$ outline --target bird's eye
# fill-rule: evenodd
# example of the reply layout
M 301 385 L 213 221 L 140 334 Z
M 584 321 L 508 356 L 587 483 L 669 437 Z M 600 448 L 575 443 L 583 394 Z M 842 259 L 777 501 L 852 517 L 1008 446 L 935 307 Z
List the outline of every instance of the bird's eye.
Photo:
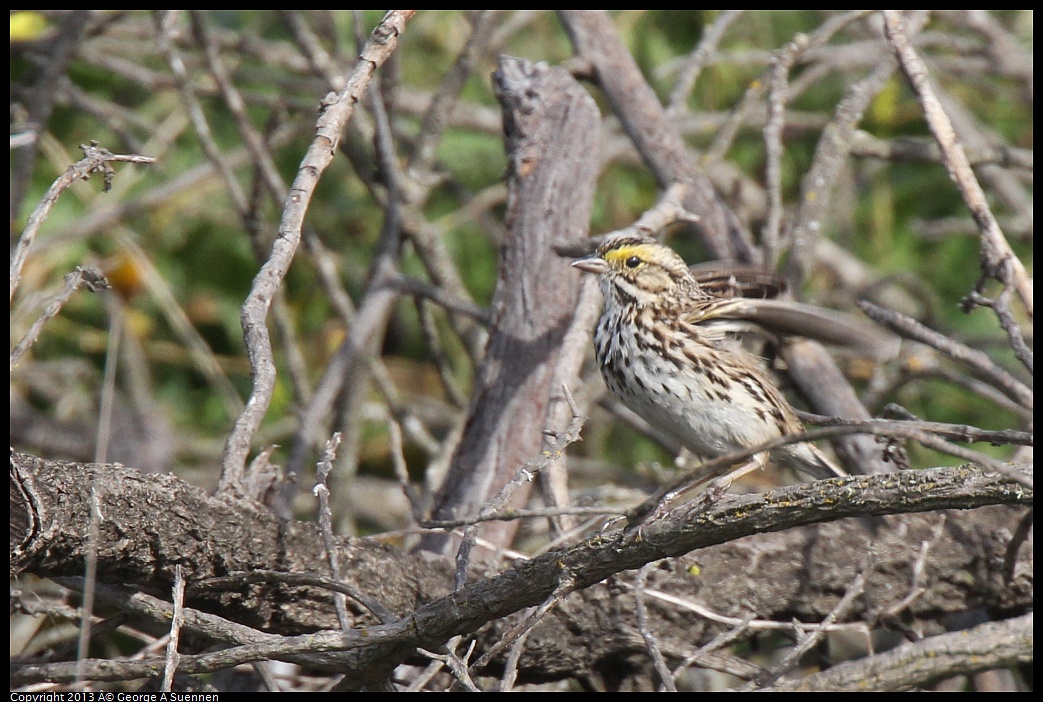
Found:
M 632 269 L 638 267 L 641 263 L 641 258 L 635 255 L 630 257 L 626 259 L 625 264 L 627 267 Z

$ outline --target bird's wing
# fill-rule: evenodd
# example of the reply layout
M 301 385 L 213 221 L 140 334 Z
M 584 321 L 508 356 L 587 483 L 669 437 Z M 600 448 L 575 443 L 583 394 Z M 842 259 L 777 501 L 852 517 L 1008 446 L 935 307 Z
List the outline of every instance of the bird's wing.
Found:
M 900 343 L 897 337 L 871 326 L 868 321 L 837 311 L 786 300 L 729 298 L 716 300 L 696 307 L 685 317 L 691 324 L 720 326 L 729 331 L 749 331 L 749 322 L 776 334 L 805 337 L 829 344 L 846 347 L 868 357 L 880 360 L 896 357 Z

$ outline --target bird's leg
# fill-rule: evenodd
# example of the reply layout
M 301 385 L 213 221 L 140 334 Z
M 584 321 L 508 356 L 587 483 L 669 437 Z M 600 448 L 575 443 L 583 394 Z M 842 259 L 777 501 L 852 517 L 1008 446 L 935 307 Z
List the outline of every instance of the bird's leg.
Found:
M 767 451 L 753 455 L 749 460 L 716 479 L 707 486 L 706 492 L 714 494 L 722 494 L 728 491 L 735 481 L 757 470 L 764 468 L 768 461 L 769 457 Z

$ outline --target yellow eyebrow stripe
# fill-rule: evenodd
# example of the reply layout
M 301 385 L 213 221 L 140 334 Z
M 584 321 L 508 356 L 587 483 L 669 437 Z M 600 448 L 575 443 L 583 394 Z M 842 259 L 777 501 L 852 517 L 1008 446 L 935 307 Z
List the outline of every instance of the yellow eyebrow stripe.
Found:
M 604 260 L 609 263 L 619 263 L 624 261 L 633 256 L 638 256 L 642 261 L 646 262 L 654 258 L 655 247 L 645 244 L 635 244 L 633 245 L 626 245 L 606 251 L 603 255 Z

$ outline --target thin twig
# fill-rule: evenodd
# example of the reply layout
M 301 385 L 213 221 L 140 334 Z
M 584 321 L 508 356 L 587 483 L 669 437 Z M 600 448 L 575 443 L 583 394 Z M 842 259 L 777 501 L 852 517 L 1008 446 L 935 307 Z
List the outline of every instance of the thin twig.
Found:
M 720 650 L 743 638 L 748 633 L 753 617 L 748 615 L 746 618 L 716 636 L 708 643 L 689 655 L 673 670 L 672 674 L 675 679 L 685 670 L 696 662 L 702 667 L 709 667 L 714 661 L 715 652 Z M 763 668 L 738 659 L 732 659 L 736 664 L 727 671 L 743 679 L 751 679 L 761 672 Z M 734 670 L 738 667 L 746 668 L 746 670 Z
M 772 268 L 781 252 L 780 238 L 783 212 L 782 202 L 781 179 L 783 149 L 782 138 L 785 116 L 785 108 L 790 99 L 789 75 L 795 65 L 811 50 L 824 45 L 840 31 L 852 23 L 861 20 L 868 12 L 860 10 L 834 16 L 828 19 L 811 35 L 799 34 L 781 49 L 773 53 L 767 79 L 769 87 L 768 102 L 768 120 L 764 130 L 766 153 L 765 177 L 769 201 L 769 212 L 762 236 L 766 264 Z M 817 161 L 821 159 L 822 144 L 834 145 L 835 139 L 828 138 L 830 128 L 828 124 L 820 140 L 819 157 Z M 832 126 L 845 111 L 838 108 Z M 851 122 L 861 116 L 860 109 L 852 117 Z M 814 166 L 805 181 L 813 178 Z M 809 243 L 797 247 L 805 249 L 811 247 Z M 795 243 L 801 244 L 799 237 Z
M 532 630 L 530 627 L 520 634 L 511 646 L 506 657 L 504 668 L 499 689 L 500 692 L 512 692 L 518 673 L 518 666 L 525 649 L 525 645 Z
M 441 286 L 433 285 L 424 281 L 403 275 L 399 275 L 389 280 L 387 284 L 395 287 L 401 291 L 406 292 L 419 299 L 426 299 L 452 312 L 456 312 L 470 317 L 484 326 L 491 325 L 491 317 L 488 310 L 477 305 L 468 299 L 455 298 L 450 292 Z
M 423 299 L 413 298 L 417 311 L 420 328 L 428 349 L 431 358 L 437 370 L 443 388 L 450 404 L 462 410 L 466 409 L 469 399 L 454 377 L 453 369 L 449 358 L 445 351 L 439 335 L 431 304 Z
M 101 523 L 105 518 L 101 508 L 101 499 L 95 485 L 92 480 L 88 487 L 90 499 L 90 515 L 87 532 L 87 551 L 83 584 L 82 611 L 75 666 L 75 680 L 81 684 L 86 678 L 86 666 L 88 657 L 95 595 L 95 589 L 97 585 L 98 555 Z
M 820 642 L 835 622 L 847 615 L 859 597 L 863 594 L 868 576 L 871 570 L 868 557 L 866 558 L 857 576 L 850 584 L 842 597 L 822 621 L 803 638 L 799 642 L 774 668 L 751 680 L 745 685 L 736 690 L 744 692 L 752 691 L 772 684 L 788 671 L 797 665 L 801 656 Z
M 537 607 L 533 609 L 520 621 L 506 631 L 471 667 L 475 670 L 481 670 L 503 650 L 508 646 L 512 646 L 518 641 L 540 621 L 569 594 L 575 590 L 577 584 L 571 574 L 563 570 L 559 576 L 557 585 L 552 593 Z
M 969 425 L 935 422 L 923 420 L 896 404 L 890 402 L 881 412 L 884 417 L 867 420 L 854 421 L 799 412 L 800 417 L 812 424 L 823 426 L 843 425 L 850 426 L 871 424 L 884 427 L 891 426 L 904 426 L 925 431 L 946 438 L 958 441 L 988 443 L 994 445 L 1015 445 L 1030 446 L 1034 445 L 1034 433 L 1015 430 L 985 430 Z M 889 417 L 898 416 L 907 421 L 895 421 Z
M 287 28 L 295 40 L 313 73 L 321 78 L 331 90 L 339 90 L 343 88 L 344 80 L 342 75 L 338 73 L 336 63 L 322 45 L 321 40 L 304 20 L 301 10 L 281 10 L 280 14 Z
M 686 105 L 693 89 L 708 58 L 716 49 L 728 28 L 741 16 L 743 10 L 724 10 L 710 26 L 704 28 L 699 43 L 684 61 L 676 82 L 668 98 L 667 111 L 671 117 L 676 117 L 687 110 Z
M 98 407 L 98 420 L 96 428 L 94 462 L 99 463 L 107 462 L 116 396 L 116 388 L 117 372 L 123 341 L 125 322 L 125 315 L 122 304 L 118 296 L 110 295 L 107 300 L 107 308 L 109 320 L 109 327 L 101 389 Z
M 439 142 L 448 122 L 448 115 L 456 103 L 466 81 L 474 71 L 475 65 L 481 58 L 492 34 L 496 13 L 492 10 L 478 10 L 472 17 L 472 29 L 463 48 L 450 68 L 446 72 L 422 119 L 414 150 L 407 165 L 407 171 L 412 175 L 430 172 Z
M 677 692 L 673 674 L 667 665 L 655 635 L 649 628 L 648 614 L 645 602 L 647 578 L 650 571 L 656 567 L 656 563 L 649 563 L 639 569 L 633 590 L 638 629 L 646 646 L 662 685 L 667 692 Z
M 992 385 L 969 375 L 958 368 L 940 364 L 935 361 L 933 353 L 926 359 L 927 354 L 920 354 L 903 364 L 900 372 L 892 379 L 876 388 L 872 388 L 863 398 L 867 407 L 878 406 L 885 398 L 893 396 L 906 385 L 921 379 L 937 378 L 954 385 L 966 389 L 983 400 L 993 403 L 999 408 L 1027 421 L 1033 419 L 1033 411 L 1016 402 Z
M 469 692 L 483 692 L 470 676 L 470 668 L 467 662 L 474 650 L 476 643 L 473 639 L 469 645 L 467 652 L 462 659 L 456 652 L 456 648 L 462 640 L 462 636 L 454 636 L 445 646 L 446 654 L 438 654 L 418 647 L 418 652 L 434 660 L 442 662 L 453 676 Z
M 246 217 L 248 210 L 247 199 L 238 180 L 234 176 L 231 165 L 222 155 L 216 143 L 208 120 L 192 86 L 189 75 L 176 43 L 178 11 L 157 11 L 155 18 L 158 37 L 158 47 L 165 58 L 178 87 L 182 105 L 190 119 L 197 137 L 209 162 L 220 175 L 233 204 L 241 217 Z
M 78 267 L 73 271 L 65 276 L 62 289 L 49 300 L 43 312 L 26 333 L 15 346 L 10 355 L 10 369 L 13 370 L 21 358 L 38 339 L 45 324 L 56 316 L 71 297 L 81 286 L 92 292 L 97 292 L 110 287 L 106 277 L 98 270 L 90 267 Z
M 857 304 L 867 316 L 902 336 L 930 346 L 946 356 L 969 366 L 1012 399 L 1030 410 L 1033 406 L 1033 391 L 1014 376 L 994 362 L 987 354 L 971 348 L 927 327 L 911 317 L 876 305 L 864 300 Z
M 563 256 L 581 256 L 587 254 L 602 242 L 615 237 L 624 236 L 652 237 L 674 224 L 681 222 L 696 222 L 700 218 L 685 208 L 684 201 L 690 190 L 690 185 L 683 183 L 674 183 L 664 190 L 655 205 L 647 210 L 632 224 L 628 227 L 567 244 L 556 246 L 556 252 Z
M 964 298 L 963 310 L 968 311 L 976 306 L 983 306 L 991 308 L 999 320 L 1001 327 L 1007 335 L 1010 346 L 1018 360 L 1025 366 L 1029 373 L 1033 373 L 1033 353 L 1026 341 L 1020 325 L 1015 318 L 1010 307 L 1013 296 L 1013 290 L 1008 286 L 1004 286 L 997 297 L 991 301 L 975 289 Z
M 166 661 L 160 688 L 160 692 L 171 692 L 174 677 L 180 658 L 178 650 L 181 629 L 184 622 L 184 606 L 185 580 L 181 564 L 176 564 L 172 592 L 172 602 L 173 610 L 166 650 Z
M 418 523 L 422 522 L 424 515 L 423 505 L 411 483 L 404 454 L 401 428 L 397 420 L 389 414 L 387 420 L 388 431 L 393 470 L 401 488 L 409 503 L 413 520 Z
M 322 457 L 316 467 L 316 484 L 313 491 L 319 501 L 318 520 L 332 578 L 338 581 L 342 579 L 340 568 L 338 550 L 334 538 L 332 526 L 332 515 L 329 500 L 328 477 L 333 467 L 333 461 L 341 441 L 341 433 L 336 431 L 327 442 Z M 345 595 L 339 592 L 334 594 L 334 601 L 339 623 L 344 632 L 350 631 L 351 623 L 347 612 Z
M 426 529 L 437 529 L 448 530 L 489 521 L 507 521 L 521 519 L 544 519 L 551 517 L 566 515 L 573 516 L 622 516 L 625 512 L 620 508 L 604 507 L 600 506 L 592 507 L 572 506 L 568 507 L 554 507 L 519 510 L 508 507 L 495 511 L 458 519 L 424 520 L 420 525 Z
M 102 173 L 105 182 L 104 189 L 109 190 L 115 173 L 109 162 L 123 162 L 139 164 L 154 164 L 155 159 L 143 156 L 114 154 L 101 147 L 95 141 L 87 145 L 81 145 L 85 158 L 69 167 L 50 187 L 29 217 L 12 255 L 10 271 L 10 292 L 9 303 L 13 301 L 29 251 L 41 226 L 61 194 L 77 180 L 87 180 L 93 173 Z
M 941 513 L 929 540 L 922 541 L 918 555 L 911 567 L 909 591 L 904 597 L 881 614 L 891 619 L 897 619 L 925 590 L 924 583 L 926 579 L 925 565 L 931 548 L 941 539 L 947 519 L 945 513 Z
M 253 125 L 247 111 L 247 105 L 241 94 L 236 88 L 217 51 L 217 45 L 210 37 L 201 10 L 189 11 L 191 30 L 209 71 L 230 113 L 244 144 L 251 155 L 253 164 L 273 199 L 280 202 L 286 201 L 287 189 L 277 168 L 274 159 L 261 134 Z

